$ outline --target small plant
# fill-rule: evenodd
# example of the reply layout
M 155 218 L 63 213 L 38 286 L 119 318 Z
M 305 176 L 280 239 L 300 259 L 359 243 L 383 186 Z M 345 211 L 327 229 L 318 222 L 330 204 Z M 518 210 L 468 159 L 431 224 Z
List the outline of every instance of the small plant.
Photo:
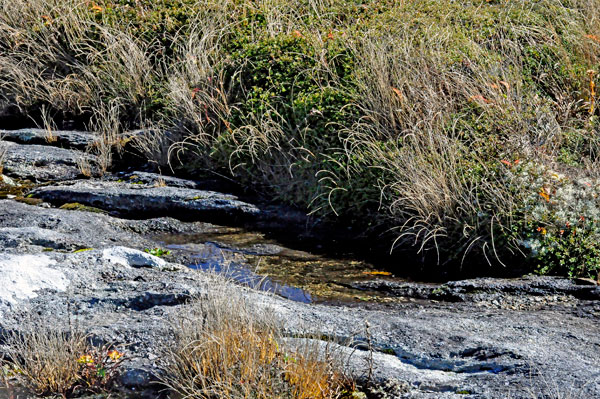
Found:
M 170 255 L 171 253 L 171 251 L 169 250 L 165 250 L 161 248 L 152 248 L 148 249 L 149 248 L 145 249 L 145 252 L 157 257 L 161 257 Z
M 79 357 L 77 361 L 81 366 L 80 372 L 82 384 L 85 384 L 84 389 L 93 392 L 98 392 L 107 391 L 117 375 L 121 364 L 124 358 L 124 353 L 118 351 L 110 346 L 105 346 L 100 348 L 90 348 L 89 352 Z

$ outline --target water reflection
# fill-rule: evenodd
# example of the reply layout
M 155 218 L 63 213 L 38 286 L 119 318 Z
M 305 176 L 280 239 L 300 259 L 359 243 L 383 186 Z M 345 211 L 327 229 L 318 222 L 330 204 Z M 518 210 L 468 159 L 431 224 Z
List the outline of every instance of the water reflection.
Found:
M 210 242 L 206 242 L 203 247 L 202 251 L 192 256 L 194 262 L 190 264 L 190 267 L 205 271 L 211 271 L 223 275 L 249 287 L 273 293 L 292 300 L 305 303 L 311 303 L 312 299 L 310 294 L 302 289 L 283 284 L 273 281 L 268 277 L 260 275 L 251 271 L 246 264 L 237 263 L 229 260 L 225 254 L 227 250 L 222 248 L 217 244 Z M 173 249 L 173 245 L 168 246 L 168 248 Z
M 215 226 L 208 231 L 193 234 L 163 235 L 156 238 L 181 259 L 187 259 L 190 267 L 201 270 L 209 270 L 220 273 L 249 286 L 274 293 L 298 302 L 348 302 L 389 300 L 385 294 L 361 290 L 353 288 L 352 284 L 359 281 L 378 279 L 397 280 L 388 272 L 377 270 L 374 265 L 359 260 L 333 258 L 285 247 L 273 240 L 265 238 L 261 233 L 251 232 L 239 228 L 221 227 Z

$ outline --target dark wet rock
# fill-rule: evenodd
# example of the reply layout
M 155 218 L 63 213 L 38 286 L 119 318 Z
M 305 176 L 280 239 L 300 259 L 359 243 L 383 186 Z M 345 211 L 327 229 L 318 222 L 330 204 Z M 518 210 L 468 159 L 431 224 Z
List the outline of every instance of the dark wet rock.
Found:
M 600 280 L 596 280 L 588 278 L 576 278 L 575 280 L 574 278 L 574 283 L 578 285 L 582 285 L 595 286 L 600 285 Z
M 45 129 L 27 128 L 28 129 L 10 130 L 0 130 L 0 136 L 5 140 L 15 142 L 21 144 L 34 144 L 38 145 L 59 147 L 69 149 L 85 150 L 95 143 L 98 137 L 94 133 L 74 131 L 49 131 Z
M 54 204 L 62 204 L 66 202 L 76 202 L 120 214 L 138 218 L 145 216 L 175 216 L 189 220 L 196 219 L 224 222 L 251 220 L 259 216 L 261 212 L 256 206 L 240 201 L 235 196 L 216 192 L 173 187 L 151 187 L 121 182 L 99 181 L 80 181 L 70 185 L 41 187 L 31 192 L 33 196 Z
M 4 168 L 4 174 L 21 179 L 27 179 L 38 182 L 71 180 L 83 176 L 80 166 L 82 161 L 91 165 L 95 165 L 95 157 L 79 151 L 39 145 L 22 145 L 4 141 L 0 143 L 6 150 L 3 164 Z
M 157 377 L 150 371 L 142 369 L 136 368 L 128 368 L 119 376 L 119 380 L 122 385 L 127 388 L 131 389 L 135 389 L 146 388 L 150 386 L 157 381 Z

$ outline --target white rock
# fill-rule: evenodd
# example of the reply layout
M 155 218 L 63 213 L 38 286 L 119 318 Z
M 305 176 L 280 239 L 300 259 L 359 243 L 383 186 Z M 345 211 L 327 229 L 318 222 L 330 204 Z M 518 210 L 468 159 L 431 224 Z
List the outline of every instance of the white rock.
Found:
M 0 174 L 0 183 L 5 185 L 12 186 L 17 186 L 17 183 L 11 178 L 7 176 Z
M 32 298 L 37 296 L 35 291 L 43 289 L 51 289 L 63 291 L 67 288 L 69 281 L 63 273 L 47 266 L 57 264 L 54 260 L 45 255 L 18 255 L 0 254 L 0 301 L 4 301 L 15 304 L 22 300 Z
M 112 247 L 103 250 L 103 259 L 122 266 L 141 267 L 164 267 L 167 262 L 159 258 L 148 253 L 133 249 L 119 246 L 120 247 Z

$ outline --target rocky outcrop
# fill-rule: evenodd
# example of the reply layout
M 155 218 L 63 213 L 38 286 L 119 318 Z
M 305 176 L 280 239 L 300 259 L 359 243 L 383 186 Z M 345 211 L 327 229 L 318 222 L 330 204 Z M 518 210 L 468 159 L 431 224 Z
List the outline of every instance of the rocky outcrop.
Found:
M 421 398 L 464 397 L 467 392 L 474 398 L 504 398 L 508 388 L 514 397 L 524 397 L 529 391 L 546 392 L 546 381 L 559 380 L 589 397 L 600 396 L 598 385 L 587 383 L 598 378 L 600 359 L 597 325 L 600 309 L 591 310 L 585 318 L 578 314 L 578 307 L 595 306 L 596 302 L 573 302 L 561 308 L 551 307 L 534 311 L 518 311 L 477 306 L 473 302 L 409 301 L 386 305 L 349 306 L 310 305 L 239 287 L 240 292 L 258 306 L 267 307 L 284 322 L 290 335 L 305 334 L 324 335 L 342 343 L 342 352 L 350 354 L 348 368 L 356 377 L 365 379 L 370 372 L 374 381 L 400 397 Z M 123 385 L 147 387 L 157 370 L 162 346 L 168 345 L 172 327 L 169 321 L 193 297 L 214 288 L 214 279 L 205 274 L 145 253 L 142 248 L 157 245 L 146 234 L 162 231 L 190 231 L 208 229 L 210 225 L 196 223 L 188 225 L 171 219 L 129 221 L 105 215 L 30 206 L 9 201 L 0 201 L 0 232 L 12 238 L 12 243 L 4 247 L 0 256 L 0 279 L 19 279 L 19 291 L 6 291 L 0 299 L 1 328 L 18 331 L 22 314 L 34 310 L 65 322 L 74 316 L 80 325 L 104 342 L 130 343 Z M 79 252 L 73 248 L 88 246 L 94 249 Z M 530 286 L 535 287 L 536 279 L 530 278 Z M 58 248 L 42 254 L 44 248 Z M 481 280 L 479 288 L 486 289 Z
M 251 268 L 238 248 L 208 241 L 211 231 L 222 228 L 208 223 L 180 221 L 193 218 L 234 222 L 263 217 L 259 208 L 227 194 L 199 190 L 196 183 L 133 173 L 104 181 L 79 181 L 38 188 L 32 192 L 38 199 L 36 207 L 11 200 L 0 200 L 0 331 L 22 333 L 28 315 L 37 314 L 48 319 L 58 328 L 74 323 L 101 343 L 109 342 L 126 345 L 126 359 L 120 381 L 130 391 L 151 390 L 150 397 L 155 397 L 158 387 L 152 383 L 160 372 L 161 356 L 174 334 L 173 319 L 190 306 L 189 301 L 226 285 L 260 309 L 265 309 L 284 324 L 290 347 L 318 336 L 317 345 L 325 345 L 325 338 L 335 342 L 335 350 L 354 379 L 371 382 L 372 398 L 526 398 L 556 396 L 600 398 L 600 336 L 598 332 L 600 305 L 597 285 L 578 285 L 566 279 L 531 277 L 511 280 L 476 279 L 435 284 L 424 284 L 384 280 L 347 282 L 348 289 L 379 292 L 388 301 L 339 304 L 301 303 L 232 283 L 185 266 L 191 263 L 190 257 L 173 249 L 173 253 L 159 259 L 144 250 L 161 246 L 161 234 L 194 236 L 192 247 L 212 249 L 204 252 L 202 262 L 213 265 Z M 34 176 L 39 180 L 58 180 L 75 174 L 58 161 L 63 154 L 67 160 L 80 153 L 53 147 L 9 143 L 8 173 L 15 177 Z M 250 241 L 243 254 L 267 257 L 294 251 L 276 243 Z M 51 207 L 76 202 L 114 212 L 123 217 Z M 36 157 L 56 160 L 35 166 Z
M 498 300 L 508 297 L 541 298 L 552 296 L 562 297 L 569 296 L 577 299 L 590 300 L 600 300 L 600 287 L 592 281 L 585 285 L 573 281 L 566 278 L 547 276 L 526 276 L 518 279 L 483 278 L 454 281 L 443 284 L 423 284 L 382 280 L 361 281 L 350 284 L 352 288 L 364 290 L 383 292 L 391 296 L 454 302 L 480 302 Z
M 0 143 L 6 151 L 3 162 L 3 173 L 8 176 L 23 179 L 28 179 L 37 182 L 71 180 L 83 176 L 82 170 L 81 166 L 85 164 L 92 165 L 96 165 L 96 157 L 79 151 L 40 145 L 23 145 L 5 141 Z
M 51 186 L 41 187 L 31 192 L 32 196 L 54 204 L 63 204 L 67 202 L 75 202 L 117 213 L 121 215 L 137 218 L 152 216 L 176 216 L 186 219 L 200 219 L 206 221 L 230 222 L 235 221 L 241 222 L 255 218 L 260 215 L 260 210 L 255 206 L 239 200 L 235 196 L 216 192 L 169 186 L 153 186 L 145 184 L 133 184 L 128 182 L 94 181 L 80 181 L 69 185 Z

